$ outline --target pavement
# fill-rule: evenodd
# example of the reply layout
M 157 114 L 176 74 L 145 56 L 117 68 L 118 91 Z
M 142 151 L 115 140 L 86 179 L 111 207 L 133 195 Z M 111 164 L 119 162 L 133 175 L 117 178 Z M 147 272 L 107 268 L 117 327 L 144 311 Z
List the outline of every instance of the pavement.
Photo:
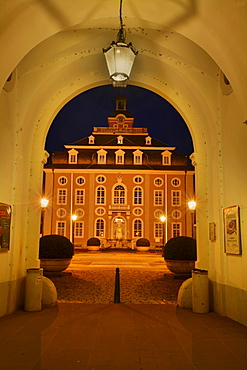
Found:
M 38 312 L 26 312 L 20 310 L 10 315 L 0 318 L 0 370 L 65 370 L 69 369 L 102 370 L 187 370 L 191 369 L 204 370 L 247 369 L 247 327 L 212 312 L 205 314 L 197 314 L 188 309 L 179 309 L 174 300 L 174 292 L 168 287 L 169 283 L 176 289 L 181 282 L 173 278 L 172 274 L 168 272 L 161 256 L 148 254 L 144 256 L 133 254 L 128 255 L 98 254 L 75 255 L 67 273 L 60 277 L 54 277 L 56 283 L 61 285 L 58 289 L 59 302 L 51 308 L 45 308 Z M 112 303 L 112 290 L 116 267 L 120 268 L 121 296 L 121 303 Z M 94 303 L 90 302 L 90 295 L 94 295 Z M 85 281 L 81 286 L 80 280 Z M 82 288 L 77 290 L 76 285 Z M 104 293 L 108 289 L 109 293 Z M 130 286 L 127 290 L 126 285 Z

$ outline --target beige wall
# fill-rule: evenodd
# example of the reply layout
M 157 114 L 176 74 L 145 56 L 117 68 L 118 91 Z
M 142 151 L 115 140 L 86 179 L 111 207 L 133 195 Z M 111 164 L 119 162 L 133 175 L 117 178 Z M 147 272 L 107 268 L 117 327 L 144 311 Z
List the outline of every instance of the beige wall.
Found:
M 246 160 L 247 154 L 246 137 L 247 133 L 246 90 L 247 83 L 246 56 L 247 33 L 246 28 L 247 2 L 234 0 L 207 0 L 185 1 L 182 7 L 180 2 L 146 1 L 135 0 L 123 3 L 126 28 L 131 31 L 127 37 L 139 51 L 131 76 L 131 83 L 151 90 L 168 99 L 183 116 L 191 132 L 195 150 L 198 229 L 199 267 L 208 269 L 213 288 L 214 308 L 217 312 L 247 324 L 246 236 L 247 205 L 246 194 Z M 19 305 L 20 287 L 28 267 L 38 266 L 37 252 L 38 248 L 42 163 L 44 159 L 44 144 L 47 131 L 55 115 L 65 103 L 80 92 L 109 82 L 101 49 L 115 38 L 118 21 L 118 4 L 108 0 L 73 0 L 73 7 L 70 0 L 43 2 L 33 0 L 14 0 L 2 3 L 0 18 L 0 82 L 1 88 L 0 101 L 0 153 L 2 160 L 0 164 L 0 201 L 11 204 L 13 208 L 10 252 L 0 254 L 0 315 L 12 312 Z M 236 204 L 240 206 L 243 256 L 227 256 L 224 252 L 222 212 L 223 207 Z M 209 222 L 216 222 L 217 242 L 212 243 L 207 239 Z M 222 70 L 231 83 L 232 93 L 222 88 Z M 9 83 L 4 84 L 13 70 L 16 74 Z

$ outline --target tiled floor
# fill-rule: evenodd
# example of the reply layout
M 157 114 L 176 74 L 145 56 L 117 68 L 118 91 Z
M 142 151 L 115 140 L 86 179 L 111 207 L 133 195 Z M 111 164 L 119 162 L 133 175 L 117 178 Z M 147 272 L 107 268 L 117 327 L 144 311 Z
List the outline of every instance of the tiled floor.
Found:
M 215 313 L 196 314 L 189 310 L 179 308 L 169 300 L 160 302 L 157 298 L 154 304 L 140 304 L 140 297 L 149 297 L 154 290 L 150 289 L 150 277 L 154 277 L 162 285 L 154 288 L 159 291 L 164 290 L 164 274 L 167 270 L 159 256 L 155 256 L 148 260 L 147 256 L 130 260 L 129 268 L 125 259 L 112 256 L 101 261 L 102 256 L 92 256 L 89 255 L 75 258 L 70 267 L 77 280 L 81 270 L 88 272 L 82 276 L 86 283 L 82 291 L 78 290 L 74 295 L 76 301 L 79 302 L 80 296 L 88 297 L 93 291 L 97 291 L 100 298 L 104 285 L 98 284 L 98 278 L 114 277 L 115 266 L 119 266 L 123 285 L 132 283 L 134 288 L 126 293 L 126 297 L 137 293 L 137 304 L 125 303 L 117 304 L 111 303 L 59 303 L 54 307 L 31 313 L 19 311 L 11 315 L 0 318 L 0 370 L 66 370 L 70 369 L 101 370 L 184 370 L 191 369 L 204 370 L 247 369 L 247 328 L 227 318 L 221 317 Z M 74 284 L 67 283 L 67 297 L 72 297 Z M 111 290 L 114 285 L 106 280 L 105 287 L 111 286 Z M 149 278 L 145 280 L 146 273 Z

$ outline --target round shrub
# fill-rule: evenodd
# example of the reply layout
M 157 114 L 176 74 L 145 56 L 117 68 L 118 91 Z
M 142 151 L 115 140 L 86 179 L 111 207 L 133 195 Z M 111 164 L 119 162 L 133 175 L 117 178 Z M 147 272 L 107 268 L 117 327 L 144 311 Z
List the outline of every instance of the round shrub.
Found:
M 164 249 L 164 258 L 167 260 L 192 260 L 196 261 L 197 259 L 196 244 L 196 240 L 190 237 L 184 236 L 180 236 L 178 237 L 172 238 L 165 244 Z
M 46 235 L 40 238 L 39 253 L 39 258 L 42 259 L 47 259 L 72 258 L 72 257 L 74 253 L 74 246 L 70 241 L 69 239 L 63 236 L 54 234 L 52 235 Z
M 147 247 L 145 246 L 149 247 L 150 245 L 150 243 L 148 239 L 144 238 L 141 238 L 136 241 L 136 246 L 143 246 Z
M 98 238 L 92 237 L 88 239 L 87 242 L 87 246 L 100 246 L 100 240 Z

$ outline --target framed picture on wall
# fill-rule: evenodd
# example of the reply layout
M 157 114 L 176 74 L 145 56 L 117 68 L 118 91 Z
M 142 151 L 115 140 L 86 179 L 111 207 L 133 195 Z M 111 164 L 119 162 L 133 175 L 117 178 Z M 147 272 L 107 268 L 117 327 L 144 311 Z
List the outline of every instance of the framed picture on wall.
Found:
M 225 253 L 230 254 L 236 255 L 240 255 L 241 253 L 241 245 L 240 226 L 239 211 L 239 207 L 237 206 L 230 206 L 232 207 L 227 207 L 223 209 L 224 225 L 224 235 L 225 249 Z
M 10 231 L 11 213 L 11 206 L 7 204 L 1 203 L 0 204 L 0 252 L 9 250 L 10 235 Z

